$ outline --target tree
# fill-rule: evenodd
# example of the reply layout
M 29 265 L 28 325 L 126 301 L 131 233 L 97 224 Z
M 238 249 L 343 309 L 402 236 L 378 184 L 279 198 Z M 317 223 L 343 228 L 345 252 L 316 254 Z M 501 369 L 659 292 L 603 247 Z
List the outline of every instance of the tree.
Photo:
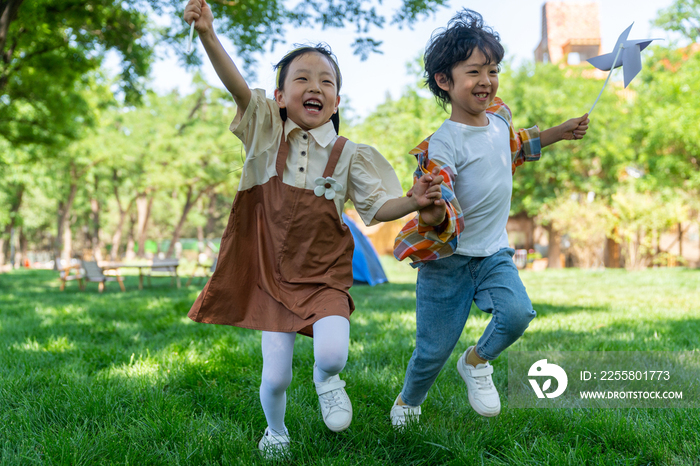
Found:
M 700 225 L 700 148 L 700 129 L 697 123 L 700 119 L 700 111 L 694 103 L 693 92 L 700 84 L 700 46 L 694 44 L 680 49 L 657 47 L 647 62 L 650 72 L 645 74 L 637 87 L 640 105 L 635 106 L 633 135 L 637 149 L 637 165 L 640 175 L 638 183 L 642 190 L 666 193 L 666 197 L 681 198 L 690 209 L 686 217 L 678 217 L 678 241 L 682 246 L 683 221 L 692 219 Z
M 674 4 L 667 8 L 659 12 L 658 16 L 654 22 L 656 26 L 671 31 L 679 32 L 685 37 L 694 42 L 700 38 L 700 0 L 676 0 Z
M 185 2 L 179 2 L 177 7 L 165 0 L 142 0 L 131 2 L 111 0 L 0 0 L 0 107 L 0 134 L 14 144 L 51 143 L 61 138 L 76 139 L 77 131 L 85 124 L 84 105 L 79 94 L 85 76 L 99 68 L 107 51 L 116 51 L 122 59 L 119 86 L 127 104 L 137 102 L 145 89 L 144 77 L 148 75 L 154 51 L 154 44 L 167 44 L 181 51 L 188 30 L 180 20 Z M 356 52 L 365 55 L 378 49 L 380 43 L 368 36 L 372 27 L 382 27 L 387 20 L 364 0 L 326 1 L 303 0 L 290 9 L 281 0 L 245 1 L 211 0 L 211 6 L 218 19 L 220 32 L 232 39 L 249 70 L 254 54 L 280 41 L 286 25 L 299 26 L 315 22 L 323 28 L 330 27 L 339 28 L 351 23 L 357 27 Z M 446 0 L 404 0 L 392 18 L 392 23 L 398 26 L 411 25 L 421 16 L 444 4 Z M 150 18 L 155 14 L 169 16 L 179 23 L 178 27 L 154 29 Z M 182 57 L 189 65 L 198 65 L 201 60 L 195 53 Z
M 609 89 L 603 95 L 591 120 L 591 126 L 586 138 L 581 141 L 562 141 L 543 149 L 541 159 L 534 163 L 526 163 L 517 169 L 513 179 L 513 198 L 510 213 L 526 212 L 529 217 L 536 217 L 546 206 L 558 204 L 558 199 L 571 195 L 592 192 L 596 196 L 609 200 L 617 188 L 619 176 L 634 157 L 634 151 L 630 137 L 628 112 L 631 102 Z M 515 127 L 522 128 L 537 125 L 543 130 L 585 113 L 602 86 L 602 82 L 587 75 L 584 67 L 562 67 L 551 64 L 527 64 L 514 70 L 502 73 L 499 94 L 511 109 Z M 553 214 L 562 209 L 549 209 L 546 226 L 549 233 L 549 266 L 557 267 L 561 263 L 559 259 L 560 229 Z
M 63 139 L 75 139 L 83 126 L 90 121 L 87 114 L 87 104 L 80 93 L 91 73 L 98 69 L 107 50 L 116 50 L 122 58 L 122 71 L 119 82 L 127 100 L 133 100 L 142 90 L 141 78 L 148 73 L 152 50 L 144 37 L 148 22 L 146 14 L 139 9 L 140 4 L 106 0 L 38 0 L 27 2 L 20 0 L 0 1 L 0 92 L 3 96 L 0 102 L 0 134 L 14 144 L 40 143 L 47 144 L 59 142 Z

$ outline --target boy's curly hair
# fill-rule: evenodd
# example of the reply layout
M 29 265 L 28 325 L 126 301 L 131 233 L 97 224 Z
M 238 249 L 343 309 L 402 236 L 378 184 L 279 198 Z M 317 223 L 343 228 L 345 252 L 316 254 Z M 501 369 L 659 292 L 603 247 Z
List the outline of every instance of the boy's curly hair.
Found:
M 447 28 L 436 30 L 432 35 L 424 55 L 425 73 L 425 81 L 433 95 L 444 110 L 451 101 L 448 93 L 439 87 L 435 79 L 435 73 L 444 73 L 451 85 L 452 81 L 452 69 L 459 63 L 467 60 L 477 48 L 483 53 L 489 63 L 500 64 L 504 56 L 504 49 L 500 42 L 500 36 L 492 28 L 485 26 L 481 14 L 465 8 L 454 16 L 449 22 Z

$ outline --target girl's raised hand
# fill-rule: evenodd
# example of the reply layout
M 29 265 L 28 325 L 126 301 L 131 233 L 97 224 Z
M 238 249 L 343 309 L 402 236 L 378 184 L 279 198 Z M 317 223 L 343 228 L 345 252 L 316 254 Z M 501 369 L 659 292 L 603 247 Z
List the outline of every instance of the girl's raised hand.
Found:
M 213 29 L 213 14 L 206 0 L 189 0 L 184 12 L 183 18 L 188 24 L 192 24 L 193 20 L 195 28 L 200 35 L 207 33 Z
M 440 205 L 442 202 L 441 184 L 443 181 L 443 176 L 438 174 L 440 169 L 436 168 L 433 173 L 425 174 L 415 183 L 407 197 L 413 197 L 420 209 L 433 205 Z

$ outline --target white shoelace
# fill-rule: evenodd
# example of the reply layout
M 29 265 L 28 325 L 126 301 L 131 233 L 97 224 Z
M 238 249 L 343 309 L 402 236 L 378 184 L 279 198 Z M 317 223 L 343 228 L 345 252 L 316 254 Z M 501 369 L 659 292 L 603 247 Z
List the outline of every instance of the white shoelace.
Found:
M 332 390 L 332 391 L 322 395 L 321 397 L 323 400 L 329 412 L 334 408 L 344 409 L 340 406 L 342 401 L 340 390 Z
M 478 390 L 483 391 L 493 390 L 494 388 L 493 382 L 490 373 L 486 375 L 478 376 L 472 376 L 477 386 Z M 489 366 L 480 367 L 475 370 L 480 370 L 485 369 Z
M 491 379 L 487 376 L 483 376 L 481 377 L 476 377 L 474 378 L 479 390 L 489 390 L 493 389 L 494 386 Z

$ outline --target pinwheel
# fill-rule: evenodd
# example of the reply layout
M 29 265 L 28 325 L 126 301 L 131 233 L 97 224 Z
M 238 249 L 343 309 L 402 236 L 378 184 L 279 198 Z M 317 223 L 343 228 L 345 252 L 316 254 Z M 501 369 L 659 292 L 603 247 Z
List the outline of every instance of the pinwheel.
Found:
M 613 50 L 613 52 L 588 59 L 587 61 L 597 68 L 603 71 L 611 70 L 596 100 L 588 113 L 592 112 L 609 80 L 613 70 L 621 66 L 623 67 L 624 81 L 625 88 L 640 71 L 642 66 L 641 59 L 641 51 L 645 49 L 651 42 L 657 39 L 628 40 L 629 33 L 634 23 L 632 23 L 619 37 Z

